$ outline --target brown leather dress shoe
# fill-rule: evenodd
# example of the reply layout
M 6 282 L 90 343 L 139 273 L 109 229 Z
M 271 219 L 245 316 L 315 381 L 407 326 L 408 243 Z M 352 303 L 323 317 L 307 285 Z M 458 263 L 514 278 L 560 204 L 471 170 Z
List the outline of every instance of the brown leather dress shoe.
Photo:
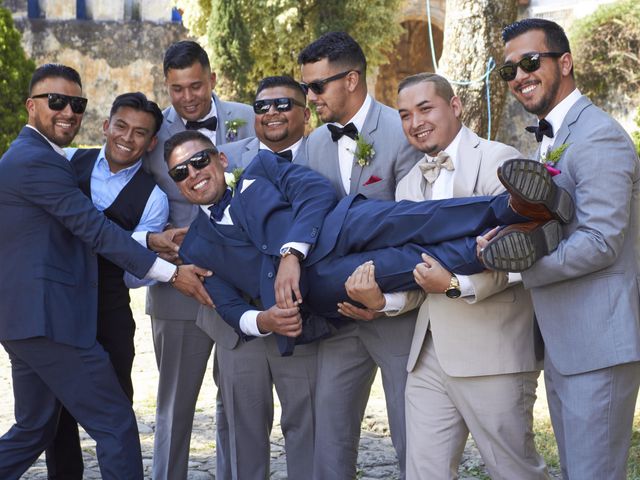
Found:
M 498 176 L 500 180 L 510 194 L 510 206 L 517 213 L 536 221 L 547 221 L 555 219 L 563 223 L 569 223 L 573 217 L 574 211 L 573 199 L 567 191 L 556 185 L 551 176 L 543 164 L 535 160 L 523 159 L 511 159 L 498 168 Z
M 546 223 L 540 222 L 531 222 L 511 225 L 504 228 L 495 236 L 481 252 L 481 260 L 488 269 L 511 272 L 520 272 L 529 268 L 541 258 L 556 249 L 562 237 L 562 230 L 558 221 L 552 220 Z

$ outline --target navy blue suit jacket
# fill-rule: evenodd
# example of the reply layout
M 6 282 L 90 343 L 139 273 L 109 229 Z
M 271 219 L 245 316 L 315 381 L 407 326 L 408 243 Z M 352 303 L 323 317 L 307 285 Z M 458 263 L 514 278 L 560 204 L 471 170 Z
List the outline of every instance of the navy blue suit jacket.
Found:
M 69 162 L 62 156 L 55 152 L 45 138 L 31 128 L 25 127 L 0 160 L 0 250 L 4 252 L 0 278 L 0 340 L 13 340 L 44 336 L 60 343 L 86 348 L 94 344 L 96 339 L 97 289 L 97 252 L 138 277 L 144 277 L 156 258 L 155 254 L 135 242 L 129 234 L 112 223 L 96 210 L 91 201 L 79 188 L 77 178 Z

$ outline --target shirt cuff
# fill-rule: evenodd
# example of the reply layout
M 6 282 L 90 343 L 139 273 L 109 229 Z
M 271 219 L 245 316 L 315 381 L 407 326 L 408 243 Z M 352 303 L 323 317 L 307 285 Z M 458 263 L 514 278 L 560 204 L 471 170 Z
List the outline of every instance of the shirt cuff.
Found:
M 289 247 L 294 249 L 302 253 L 303 254 L 303 258 L 306 258 L 310 248 L 310 244 L 298 242 L 288 242 L 283 245 L 280 250 L 282 254 L 282 252 L 285 248 Z
M 385 302 L 385 306 L 380 310 L 377 311 L 381 312 L 398 311 L 405 307 L 406 301 L 406 293 L 402 292 L 396 292 L 392 293 L 384 293 Z
M 461 297 L 468 297 L 475 296 L 475 290 L 472 282 L 470 281 L 469 276 L 460 275 L 456 274 L 458 280 L 460 285 Z
M 271 334 L 271 332 L 261 333 L 258 327 L 257 322 L 257 318 L 260 311 L 256 310 L 249 310 L 242 314 L 240 319 L 239 324 L 241 330 L 245 335 L 259 337 L 263 337 L 267 336 Z
M 157 258 L 154 262 L 144 278 L 147 279 L 156 280 L 162 282 L 169 282 L 173 276 L 176 271 L 177 266 L 161 258 Z
M 146 241 L 147 231 L 137 231 L 132 233 L 132 238 L 136 241 L 142 246 L 146 248 L 148 248 L 147 242 Z

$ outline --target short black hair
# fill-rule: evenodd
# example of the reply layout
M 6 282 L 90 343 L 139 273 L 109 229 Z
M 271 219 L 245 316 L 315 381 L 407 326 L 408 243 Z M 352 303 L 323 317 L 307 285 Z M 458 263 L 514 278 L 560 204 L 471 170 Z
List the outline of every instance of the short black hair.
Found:
M 256 97 L 265 89 L 279 87 L 287 87 L 300 93 L 302 99 L 306 102 L 306 93 L 300 84 L 290 76 L 286 75 L 281 76 L 271 76 L 261 79 L 256 90 L 255 97 Z
M 562 27 L 556 23 L 552 21 L 540 18 L 527 18 L 515 22 L 505 27 L 502 32 L 502 39 L 505 44 L 509 41 L 523 34 L 533 30 L 540 30 L 544 32 L 546 44 L 550 51 L 565 53 L 571 53 L 569 41 Z
M 111 119 L 118 109 L 124 107 L 129 107 L 152 115 L 155 122 L 155 128 L 152 135 L 156 135 L 162 125 L 163 119 L 162 112 L 159 107 L 155 102 L 148 100 L 144 94 L 140 92 L 129 92 L 117 96 L 112 105 L 109 117 Z
M 29 94 L 31 96 L 34 86 L 38 83 L 48 78 L 62 78 L 78 84 L 82 88 L 81 78 L 78 72 L 74 69 L 65 65 L 53 63 L 49 63 L 41 66 L 36 69 L 33 74 L 29 86 Z
M 209 138 L 205 135 L 196 130 L 185 130 L 175 134 L 167 140 L 164 145 L 164 158 L 167 163 L 174 149 L 186 142 L 194 140 L 200 141 L 205 144 L 210 148 L 216 152 L 213 153 L 218 153 L 218 150 Z
M 322 60 L 326 58 L 330 63 L 335 63 L 347 68 L 358 70 L 364 78 L 366 75 L 366 58 L 359 44 L 349 35 L 345 32 L 330 32 L 323 35 L 303 49 L 298 56 L 298 64 L 303 65 L 309 63 L 314 63 Z
M 184 69 L 192 66 L 197 62 L 201 64 L 205 69 L 211 70 L 208 54 L 197 42 L 187 40 L 177 42 L 169 46 L 165 53 L 163 64 L 164 77 L 166 77 L 169 69 Z
M 451 85 L 447 79 L 437 74 L 428 72 L 424 72 L 409 76 L 400 81 L 396 92 L 399 93 L 404 89 L 419 83 L 427 83 L 429 82 L 433 84 L 437 95 L 448 102 L 456 95 Z

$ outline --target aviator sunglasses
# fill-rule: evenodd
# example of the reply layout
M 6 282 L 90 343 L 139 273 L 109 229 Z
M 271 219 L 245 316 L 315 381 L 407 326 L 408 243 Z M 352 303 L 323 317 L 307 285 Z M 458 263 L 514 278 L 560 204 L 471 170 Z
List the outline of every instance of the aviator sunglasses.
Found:
M 51 110 L 58 111 L 62 111 L 69 103 L 71 106 L 71 110 L 76 114 L 81 114 L 85 112 L 88 100 L 85 98 L 76 96 L 72 96 L 56 93 L 44 93 L 42 94 L 34 95 L 30 98 L 48 98 L 48 106 Z
M 560 58 L 565 52 L 539 52 L 525 55 L 518 63 L 507 63 L 500 67 L 498 70 L 500 77 L 505 81 L 510 81 L 514 80 L 517 74 L 517 68 L 520 67 L 525 72 L 529 73 L 534 72 L 540 68 L 540 58 L 545 57 Z
M 308 83 L 300 82 L 301 87 L 305 90 L 305 94 L 310 90 L 317 95 L 323 94 L 327 83 L 346 77 L 349 73 L 353 72 L 360 73 L 360 71 L 356 70 L 348 70 L 326 78 L 325 79 L 313 81 Z
M 293 108 L 293 104 L 304 108 L 306 106 L 304 104 L 292 98 L 286 97 L 279 98 L 258 100 L 253 103 L 253 107 L 255 114 L 266 114 L 270 109 L 272 104 L 275 108 L 279 112 L 284 112 L 289 111 Z
M 169 176 L 177 183 L 186 179 L 189 176 L 188 167 L 190 165 L 197 170 L 201 170 L 210 164 L 211 159 L 209 154 L 218 154 L 217 150 L 209 148 L 198 152 L 193 155 L 188 159 L 176 165 L 168 171 Z

